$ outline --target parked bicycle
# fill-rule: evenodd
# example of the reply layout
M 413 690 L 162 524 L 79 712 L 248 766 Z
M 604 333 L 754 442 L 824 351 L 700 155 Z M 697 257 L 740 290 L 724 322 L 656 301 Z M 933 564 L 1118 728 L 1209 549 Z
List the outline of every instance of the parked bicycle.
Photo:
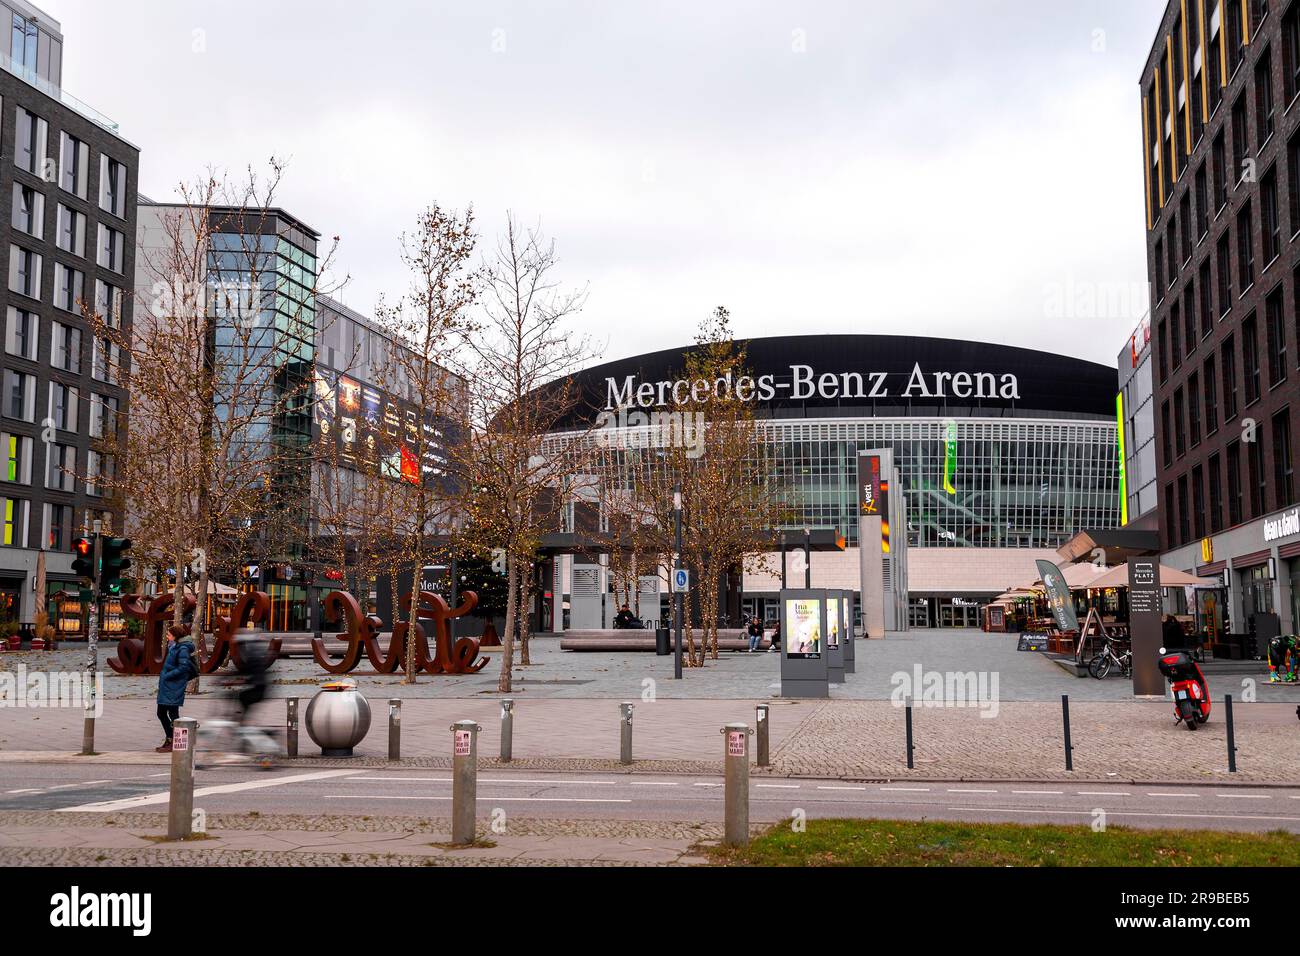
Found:
M 1132 649 L 1125 649 L 1121 654 L 1116 651 L 1116 641 L 1108 638 L 1100 652 L 1091 659 L 1088 666 L 1089 673 L 1093 678 L 1101 680 L 1106 678 L 1114 667 L 1118 666 L 1123 677 L 1132 678 Z

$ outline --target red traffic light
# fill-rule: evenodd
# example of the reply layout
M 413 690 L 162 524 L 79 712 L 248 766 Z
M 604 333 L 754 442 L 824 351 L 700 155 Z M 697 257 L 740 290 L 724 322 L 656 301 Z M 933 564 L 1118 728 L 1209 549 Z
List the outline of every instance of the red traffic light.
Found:
M 91 553 L 92 547 L 91 541 L 86 537 L 76 539 L 74 547 L 77 553 L 83 556 L 87 556 Z

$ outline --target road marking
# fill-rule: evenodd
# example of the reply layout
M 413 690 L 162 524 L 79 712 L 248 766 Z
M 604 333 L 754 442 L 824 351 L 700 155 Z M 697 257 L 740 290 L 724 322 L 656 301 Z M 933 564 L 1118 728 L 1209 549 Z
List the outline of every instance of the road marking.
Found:
M 759 783 L 754 785 L 757 788 L 788 789 L 799 789 L 801 785 L 795 784 L 777 784 Z
M 277 778 L 252 780 L 240 783 L 197 788 L 192 795 L 196 798 L 213 795 L 235 793 L 281 786 L 298 783 L 355 775 L 356 770 L 334 770 L 309 773 Z M 165 803 L 171 798 L 168 790 L 155 794 L 62 808 L 56 812 L 109 812 Z
M 1217 793 L 1216 796 L 1223 798 L 1250 799 L 1271 799 L 1271 795 L 1263 794 L 1233 794 Z
M 636 786 L 663 786 L 674 787 L 680 785 L 675 782 L 659 781 L 661 782 L 651 781 L 632 781 L 629 785 Z
M 543 779 L 479 777 L 479 783 L 522 784 L 526 785 L 549 784 L 555 785 L 570 784 L 595 785 L 618 785 L 619 781 L 576 779 L 563 778 Z M 357 776 L 349 778 L 349 782 L 356 781 L 430 782 L 449 783 L 453 778 L 416 777 L 404 776 L 380 776 Z
M 1012 790 L 1011 794 L 1032 795 L 1063 795 L 1063 791 L 1031 790 Z
M 80 786 L 87 786 L 110 783 L 111 781 L 106 779 L 104 780 L 94 780 L 85 782 Z
M 913 792 L 930 792 L 930 788 L 889 787 L 883 786 L 879 788 L 882 791 Z
M 41 792 L 40 788 L 29 788 L 25 789 L 20 789 L 7 791 L 7 794 L 13 794 L 34 793 Z
M 1077 791 L 1076 795 L 1110 796 L 1131 796 L 1132 793 L 1120 791 Z
M 697 782 L 692 785 L 699 787 L 719 787 L 724 784 L 718 783 Z
M 1190 798 L 1198 796 L 1198 794 L 1182 792 L 1183 793 L 1155 792 L 1148 792 L 1146 796 L 1157 797 L 1186 798 Z
M 819 790 L 844 791 L 862 791 L 866 790 L 866 786 L 848 786 L 826 785 L 819 785 L 815 788 Z
M 951 788 L 946 792 L 953 793 L 998 793 L 998 791 L 994 789 L 978 789 L 956 788 Z
M 1300 817 L 1235 814 L 1163 813 L 1136 811 L 1107 811 L 1108 816 L 1206 820 L 1211 819 L 1234 820 L 1258 820 L 1300 822 Z M 1090 816 L 1092 811 L 1060 809 L 1012 808 L 973 807 L 946 807 L 950 811 L 989 812 L 994 813 L 1030 813 Z
M 553 798 L 531 797 L 498 797 L 480 796 L 476 799 L 485 802 L 538 802 L 561 803 L 615 803 L 624 804 L 631 803 L 632 799 L 624 798 Z M 354 799 L 425 800 L 446 801 L 453 800 L 452 796 L 428 795 L 326 795 L 324 799 Z

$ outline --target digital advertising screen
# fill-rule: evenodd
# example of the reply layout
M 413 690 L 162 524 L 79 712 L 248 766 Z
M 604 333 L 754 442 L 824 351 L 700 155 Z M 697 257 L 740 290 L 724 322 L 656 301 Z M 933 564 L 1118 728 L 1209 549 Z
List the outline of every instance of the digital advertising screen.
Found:
M 842 620 L 840 607 L 842 602 L 837 598 L 828 598 L 827 605 L 827 643 L 829 647 L 838 647 L 840 642 L 840 635 L 842 627 Z
M 783 626 L 785 637 L 787 658 L 819 659 L 822 652 L 821 615 L 822 609 L 820 599 L 793 599 L 785 602 L 785 613 L 786 619 Z

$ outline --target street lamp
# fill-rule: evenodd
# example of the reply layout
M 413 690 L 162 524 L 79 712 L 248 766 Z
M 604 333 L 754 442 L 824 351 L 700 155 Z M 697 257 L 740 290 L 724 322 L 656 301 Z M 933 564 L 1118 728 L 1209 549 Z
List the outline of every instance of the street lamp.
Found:
M 683 614 L 682 595 L 680 589 L 674 588 L 675 626 L 674 653 L 674 679 L 682 679 L 682 642 Z M 673 499 L 675 535 L 675 570 L 681 570 L 682 534 L 682 499 L 680 483 L 675 485 Z

